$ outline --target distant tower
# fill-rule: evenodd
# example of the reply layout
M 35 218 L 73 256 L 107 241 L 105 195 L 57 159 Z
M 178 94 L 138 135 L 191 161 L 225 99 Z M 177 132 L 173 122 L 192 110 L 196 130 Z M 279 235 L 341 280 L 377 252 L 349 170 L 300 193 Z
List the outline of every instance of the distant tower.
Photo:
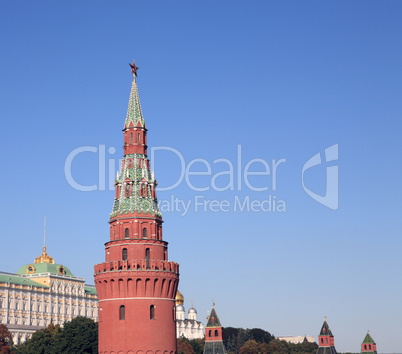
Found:
M 370 335 L 368 331 L 361 345 L 361 353 L 373 354 L 377 354 L 377 351 L 376 344 Z
M 177 263 L 168 261 L 168 243 L 162 239 L 162 218 L 157 204 L 156 189 L 157 183 L 150 169 L 150 164 L 147 154 L 147 131 L 142 114 L 136 80 L 137 67 L 134 62 L 131 66 L 133 77 L 127 113 L 124 125 L 124 156 L 121 169 L 116 178 L 114 203 L 110 219 L 110 241 L 105 244 L 105 262 L 94 266 L 95 280 L 99 301 L 99 353 L 153 354 L 157 353 L 172 354 L 177 351 L 175 314 L 175 299 L 179 278 L 179 267 Z
M 204 354 L 222 354 L 226 353 L 225 347 L 224 347 L 223 343 L 222 330 L 222 326 L 216 312 L 214 303 L 207 323 L 205 330 L 205 339 Z
M 320 333 L 318 337 L 318 343 L 319 347 L 317 350 L 317 354 L 336 354 L 337 352 L 334 345 L 334 337 L 330 329 L 326 320 L 325 318 Z

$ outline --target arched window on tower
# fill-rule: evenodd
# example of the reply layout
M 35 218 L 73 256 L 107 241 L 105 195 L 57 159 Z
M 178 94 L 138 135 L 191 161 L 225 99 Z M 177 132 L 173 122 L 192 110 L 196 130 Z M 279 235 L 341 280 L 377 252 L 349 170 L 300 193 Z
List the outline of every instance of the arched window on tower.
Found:
M 129 228 L 125 228 L 125 238 L 129 238 L 130 234 L 129 236 Z
M 151 249 L 147 248 L 145 253 L 146 263 L 146 269 L 149 269 L 150 267 L 150 250 Z
M 125 261 L 127 260 L 127 250 L 128 249 L 124 248 L 122 250 L 122 260 Z
M 143 228 L 142 232 L 142 236 L 143 238 L 147 238 L 147 228 Z
M 212 330 L 209 330 L 209 337 L 212 337 Z
M 215 330 L 215 337 L 218 337 L 218 330 Z
M 125 185 L 125 197 L 129 197 L 130 195 L 130 185 L 131 184 L 127 183 Z
M 145 183 L 141 183 L 140 186 L 140 196 L 143 197 L 147 197 L 147 190 L 146 185 Z
M 119 309 L 119 320 L 125 320 L 125 306 L 123 305 L 121 305 Z
M 141 134 L 142 133 L 138 132 L 138 142 L 141 142 Z
M 130 142 L 133 142 L 133 134 L 131 131 L 130 136 Z
M 152 305 L 150 307 L 150 319 L 153 320 L 155 319 L 155 307 L 156 306 Z

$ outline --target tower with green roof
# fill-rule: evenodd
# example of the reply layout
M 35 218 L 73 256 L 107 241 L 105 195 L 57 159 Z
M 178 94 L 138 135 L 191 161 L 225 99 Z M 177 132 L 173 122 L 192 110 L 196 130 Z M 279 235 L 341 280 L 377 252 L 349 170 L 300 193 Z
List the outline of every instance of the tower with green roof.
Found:
M 215 305 L 214 303 L 209 316 L 208 315 L 208 320 L 207 324 L 205 328 L 205 339 L 204 354 L 222 354 L 226 353 L 226 351 L 223 342 L 222 330 L 222 326 L 218 316 L 215 309 Z
M 375 341 L 373 339 L 369 333 L 369 331 L 367 331 L 367 333 L 361 345 L 361 353 L 373 354 L 377 354 L 377 350 Z

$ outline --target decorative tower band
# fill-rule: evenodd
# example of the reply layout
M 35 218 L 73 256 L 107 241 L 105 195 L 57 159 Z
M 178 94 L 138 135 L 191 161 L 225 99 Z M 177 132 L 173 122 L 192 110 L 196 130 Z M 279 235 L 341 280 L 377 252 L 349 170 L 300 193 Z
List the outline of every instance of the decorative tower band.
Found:
M 95 280 L 99 301 L 99 353 L 104 354 L 119 353 L 142 354 L 171 354 L 176 352 L 175 297 L 179 279 L 179 265 L 168 260 L 168 243 L 162 239 L 162 218 L 157 204 L 156 189 L 157 183 L 150 169 L 150 164 L 147 155 L 147 131 L 141 108 L 136 80 L 138 67 L 134 63 L 130 65 L 133 77 L 127 113 L 124 125 L 124 155 L 120 171 L 117 175 L 115 183 L 115 195 L 113 207 L 110 217 L 110 241 L 105 244 L 105 262 L 95 266 Z

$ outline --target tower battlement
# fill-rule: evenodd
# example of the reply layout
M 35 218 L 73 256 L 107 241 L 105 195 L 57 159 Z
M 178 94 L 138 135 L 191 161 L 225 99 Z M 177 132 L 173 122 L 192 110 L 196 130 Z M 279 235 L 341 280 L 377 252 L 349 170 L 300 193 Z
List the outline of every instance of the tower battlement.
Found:
M 140 260 L 136 260 L 118 261 L 105 262 L 95 265 L 94 270 L 96 274 L 114 272 L 120 273 L 126 271 L 134 271 L 157 272 L 170 272 L 175 274 L 179 274 L 179 264 L 171 261 L 156 260 L 152 260 L 148 261 L 145 259 Z

